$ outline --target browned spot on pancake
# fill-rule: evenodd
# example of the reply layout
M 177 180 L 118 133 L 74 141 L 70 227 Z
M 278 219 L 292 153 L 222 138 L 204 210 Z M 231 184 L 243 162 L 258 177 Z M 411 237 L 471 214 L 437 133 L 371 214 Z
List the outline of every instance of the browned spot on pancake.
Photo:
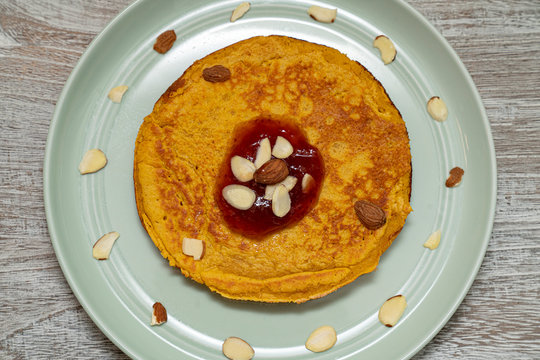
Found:
M 184 87 L 185 83 L 186 83 L 184 78 L 180 77 L 169 86 L 169 87 L 161 97 L 160 100 L 161 100 L 165 103 L 169 102 L 171 97 L 172 97 L 177 90 L 183 87 Z

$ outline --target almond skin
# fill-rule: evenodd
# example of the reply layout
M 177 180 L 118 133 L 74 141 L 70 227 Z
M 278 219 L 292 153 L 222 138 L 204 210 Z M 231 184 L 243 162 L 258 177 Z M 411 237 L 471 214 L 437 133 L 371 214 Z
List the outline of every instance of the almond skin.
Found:
M 174 30 L 167 30 L 158 36 L 155 43 L 153 47 L 154 50 L 159 53 L 162 54 L 166 53 L 173 45 L 177 38 Z
M 258 183 L 269 185 L 275 184 L 280 182 L 286 178 L 289 174 L 289 171 L 287 165 L 284 160 L 278 159 L 272 159 L 263 164 L 253 175 L 254 180 Z
M 360 200 L 354 203 L 354 209 L 357 216 L 364 226 L 370 230 L 375 230 L 383 226 L 386 222 L 386 216 L 384 211 L 378 206 L 366 200 Z
M 455 167 L 450 170 L 449 174 L 450 174 L 445 183 L 446 187 L 454 187 L 460 184 L 460 183 L 464 174 L 464 170 L 459 167 Z
M 203 73 L 202 75 L 204 79 L 205 80 L 212 83 L 223 82 L 224 82 L 230 79 L 231 75 L 231 73 L 229 69 L 222 65 L 216 65 L 211 67 L 203 69 Z
M 159 302 L 155 302 L 153 305 L 153 309 L 151 322 L 151 326 L 160 325 L 167 321 L 167 313 L 165 307 Z

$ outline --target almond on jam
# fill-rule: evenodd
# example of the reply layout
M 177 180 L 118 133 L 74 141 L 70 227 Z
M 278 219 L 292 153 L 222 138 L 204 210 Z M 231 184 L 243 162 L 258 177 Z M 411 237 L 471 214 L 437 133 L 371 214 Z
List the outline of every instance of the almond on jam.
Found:
M 291 122 L 265 118 L 258 118 L 237 126 L 232 135 L 232 145 L 221 167 L 217 182 L 215 198 L 226 222 L 231 229 L 247 236 L 256 238 L 276 231 L 300 220 L 314 207 L 319 196 L 324 175 L 324 164 L 319 151 L 313 146 L 309 144 L 306 137 L 300 128 Z M 245 182 L 241 182 L 236 178 L 231 169 L 231 160 L 235 155 L 254 162 L 261 140 L 268 138 L 273 149 L 278 137 L 286 139 L 293 147 L 293 153 L 281 160 L 286 164 L 288 171 L 288 176 L 293 176 L 298 180 L 294 186 L 289 192 L 291 203 L 290 211 L 283 217 L 276 216 L 272 210 L 272 201 L 265 198 L 266 185 L 253 180 Z M 254 190 L 256 197 L 254 204 L 248 210 L 239 210 L 230 205 L 222 196 L 222 192 L 225 187 L 234 184 L 242 185 Z M 314 186 L 307 192 L 302 192 L 302 180 L 305 174 L 310 174 L 314 180 Z M 272 157 L 271 161 L 276 158 Z

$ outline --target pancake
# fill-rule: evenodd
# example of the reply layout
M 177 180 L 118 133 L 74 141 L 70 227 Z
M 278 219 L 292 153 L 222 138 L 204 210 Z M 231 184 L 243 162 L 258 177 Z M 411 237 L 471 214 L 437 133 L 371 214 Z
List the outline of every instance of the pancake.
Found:
M 281 36 L 251 38 L 226 47 L 195 62 L 165 91 L 141 126 L 136 141 L 134 164 L 134 182 L 137 207 L 141 222 L 154 243 L 170 265 L 180 268 L 183 274 L 227 298 L 267 302 L 303 302 L 326 295 L 375 269 L 381 256 L 400 232 L 410 211 L 411 159 L 408 134 L 403 120 L 381 84 L 363 66 L 333 48 Z M 222 167 L 230 154 L 231 136 L 238 127 L 260 117 L 290 122 L 302 130 L 310 144 L 317 148 L 324 161 L 324 176 L 317 201 L 301 219 L 262 237 L 252 237 L 230 228 L 217 202 L 218 180 Z M 375 230 L 368 229 L 355 213 L 354 204 L 360 200 L 370 202 L 384 211 L 386 222 Z M 204 241 L 204 255 L 199 261 L 182 253 L 183 238 L 196 238 Z M 208 79 L 202 71 L 218 65 L 229 70 L 224 78 Z

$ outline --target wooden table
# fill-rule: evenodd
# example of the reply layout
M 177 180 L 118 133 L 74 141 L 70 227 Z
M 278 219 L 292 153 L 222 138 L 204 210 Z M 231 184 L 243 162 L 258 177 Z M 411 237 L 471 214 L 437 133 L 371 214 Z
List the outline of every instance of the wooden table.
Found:
M 47 134 L 56 101 L 68 76 L 89 43 L 131 0 L 47 1 L 0 0 L 0 313 L 0 359 L 34 359 L 93 358 L 122 359 L 127 357 L 100 332 L 76 300 L 61 271 L 50 241 L 44 212 L 42 167 Z M 485 259 L 476 280 L 457 312 L 435 338 L 417 355 L 414 359 L 540 359 L 540 57 L 540 0 L 501 0 L 452 1 L 411 0 L 411 4 L 437 28 L 456 50 L 475 81 L 487 111 L 494 137 L 498 168 L 498 194 L 494 228 Z

